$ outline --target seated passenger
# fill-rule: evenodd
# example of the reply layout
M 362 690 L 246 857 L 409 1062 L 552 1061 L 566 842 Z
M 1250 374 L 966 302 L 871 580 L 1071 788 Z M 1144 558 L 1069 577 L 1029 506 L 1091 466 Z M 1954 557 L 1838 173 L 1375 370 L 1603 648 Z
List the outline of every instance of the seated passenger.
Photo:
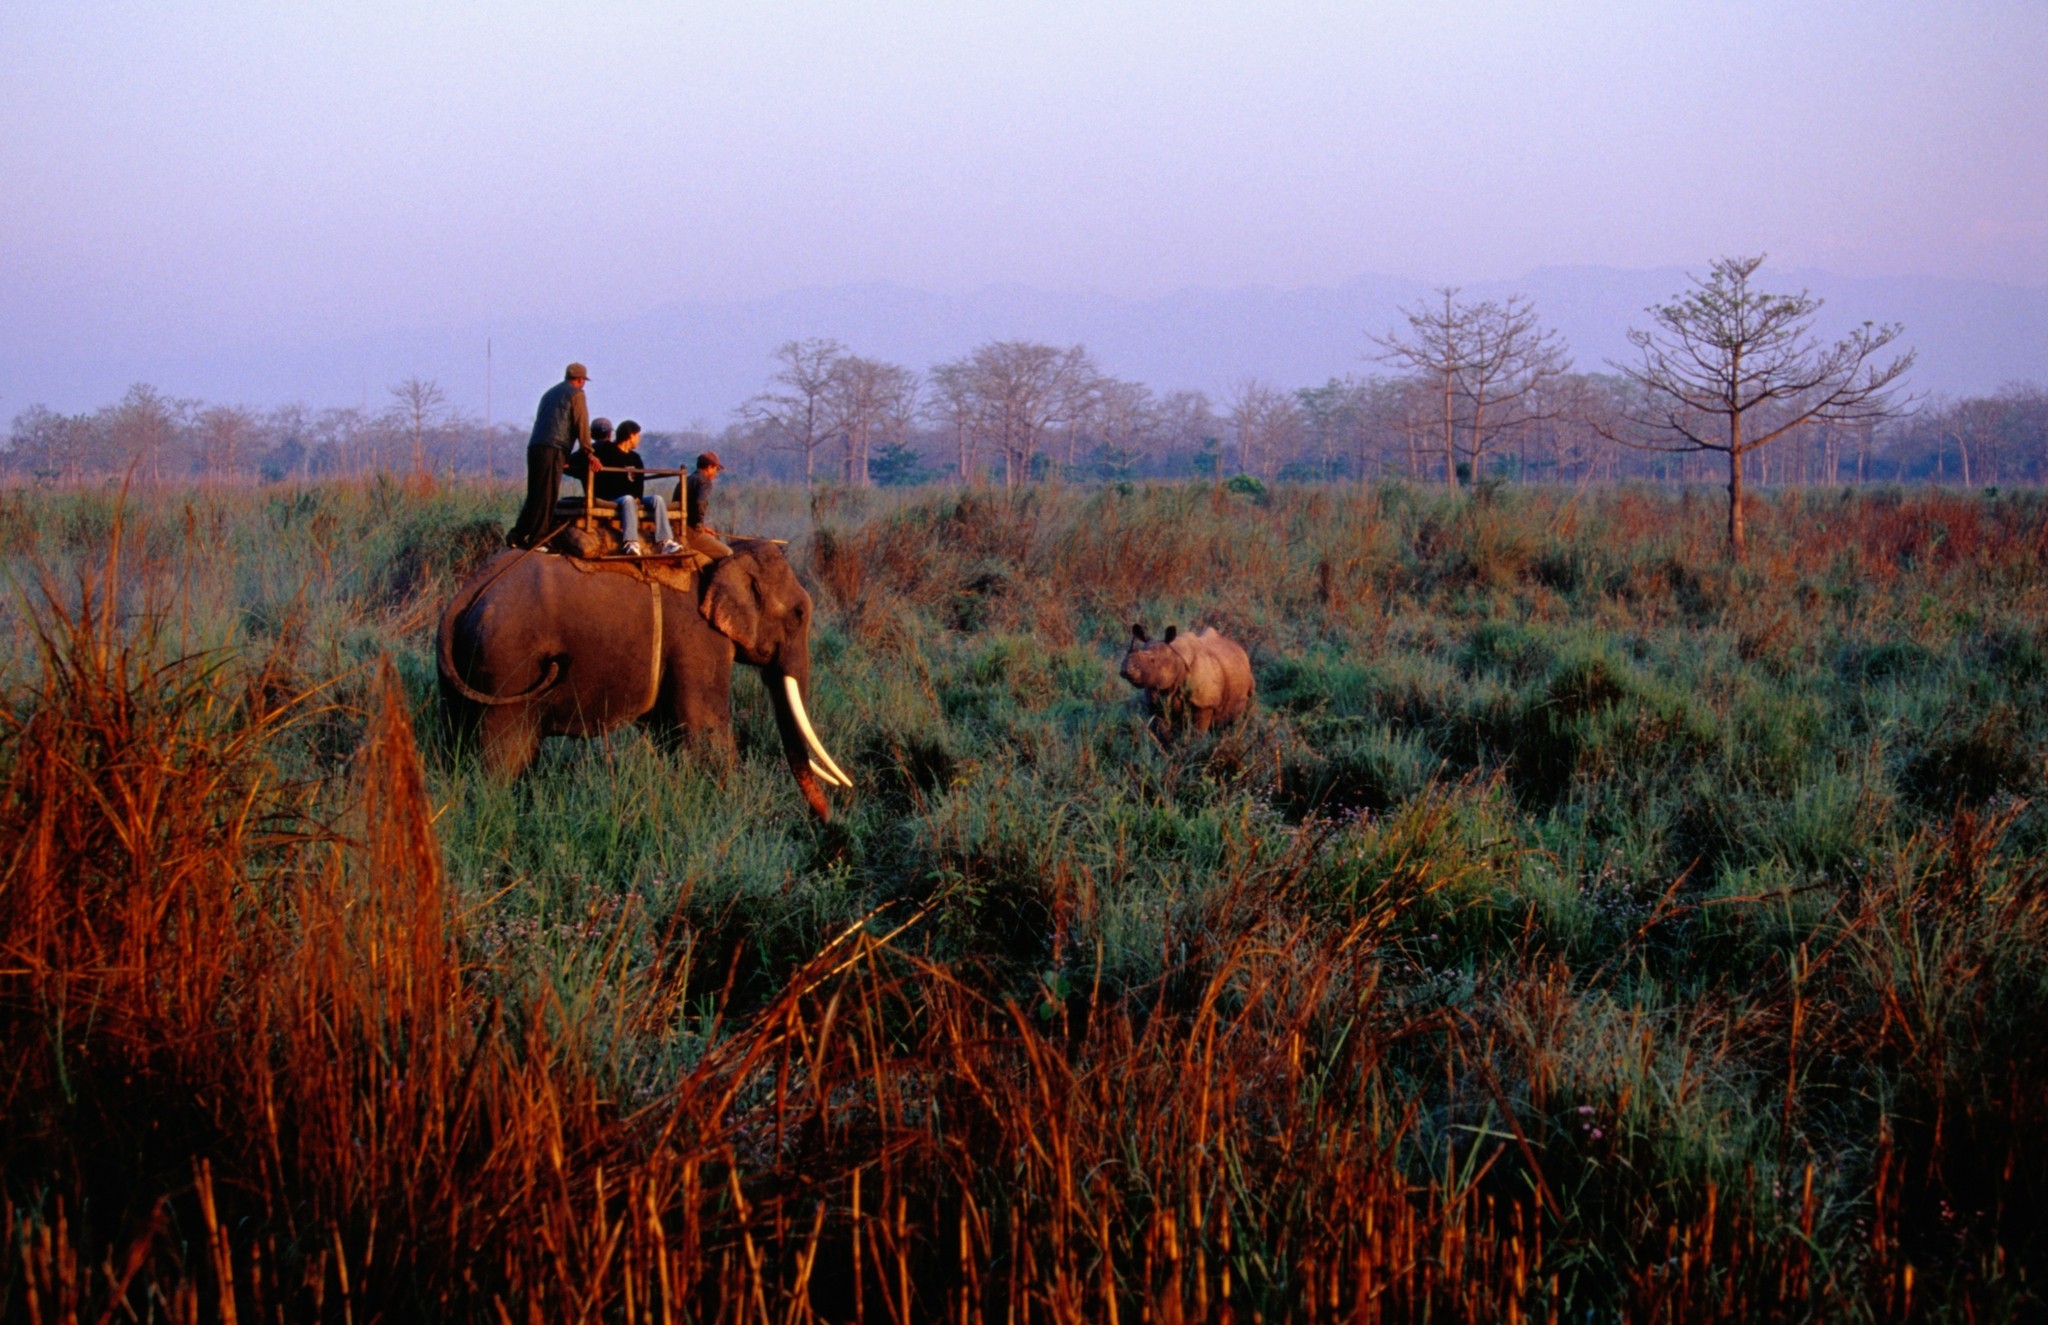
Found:
M 639 535 L 640 502 L 647 503 L 657 555 L 668 555 L 682 551 L 682 545 L 673 539 L 666 501 L 658 494 L 645 494 L 645 479 L 636 472 L 643 465 L 637 450 L 642 426 L 630 419 L 620 423 L 614 440 L 609 419 L 592 420 L 593 450 L 599 466 L 593 491 L 594 499 L 613 502 L 620 517 L 620 554 L 634 556 L 645 554 Z
M 685 503 L 687 547 L 716 561 L 732 555 L 732 549 L 720 539 L 710 523 L 708 514 L 713 488 L 722 467 L 716 452 L 704 452 L 697 457 L 696 467 L 678 487 L 677 497 Z
M 566 460 L 562 471 L 569 477 L 576 478 L 587 486 L 591 484 L 591 470 L 594 462 L 600 473 L 612 465 L 608 453 L 613 453 L 613 425 L 607 417 L 586 420 L 588 437 L 583 449 Z

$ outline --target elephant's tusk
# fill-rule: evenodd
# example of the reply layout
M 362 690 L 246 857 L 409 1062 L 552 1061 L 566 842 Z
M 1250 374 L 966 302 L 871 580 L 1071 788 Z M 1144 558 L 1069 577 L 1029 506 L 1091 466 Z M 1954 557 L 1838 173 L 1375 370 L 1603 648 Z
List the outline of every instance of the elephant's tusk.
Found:
M 817 777 L 828 785 L 843 786 L 850 786 L 850 783 L 841 782 L 831 771 L 819 763 L 816 758 L 810 758 L 808 762 L 809 768 Z
M 794 677 L 785 675 L 784 680 L 787 697 L 794 717 L 816 763 L 821 766 L 821 771 L 831 775 L 828 779 L 845 788 L 851 788 L 853 783 L 823 746 L 808 717 L 798 683 Z

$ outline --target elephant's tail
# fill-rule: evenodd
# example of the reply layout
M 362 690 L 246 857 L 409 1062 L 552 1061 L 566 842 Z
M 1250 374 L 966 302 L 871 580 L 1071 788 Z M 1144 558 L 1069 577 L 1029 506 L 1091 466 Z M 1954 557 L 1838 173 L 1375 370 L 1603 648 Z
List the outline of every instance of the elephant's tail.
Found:
M 562 669 L 559 658 L 548 658 L 539 681 L 525 689 L 511 695 L 497 696 L 475 689 L 464 680 L 454 662 L 452 638 L 456 621 L 474 607 L 481 595 L 498 576 L 494 575 L 464 601 L 460 598 L 450 606 L 440 622 L 437 641 L 438 659 L 441 675 L 456 692 L 472 702 L 489 706 L 502 706 L 529 700 L 552 688 L 560 679 Z

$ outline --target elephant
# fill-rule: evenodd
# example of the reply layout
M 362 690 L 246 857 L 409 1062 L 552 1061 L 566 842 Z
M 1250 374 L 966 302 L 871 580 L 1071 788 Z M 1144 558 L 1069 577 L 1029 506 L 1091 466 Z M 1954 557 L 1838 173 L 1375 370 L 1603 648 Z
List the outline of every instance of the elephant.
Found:
M 545 735 L 596 736 L 637 720 L 728 756 L 732 750 L 731 695 L 734 660 L 759 668 L 769 694 L 783 750 L 804 802 L 822 822 L 831 816 L 820 782 L 850 788 L 853 783 L 820 742 L 809 716 L 811 600 L 777 545 L 768 540 L 733 540 L 734 552 L 697 573 L 694 596 L 674 586 L 687 580 L 634 568 L 595 570 L 571 564 L 571 558 L 538 550 L 500 552 L 466 581 L 442 616 L 437 637 L 443 707 L 456 733 L 476 740 L 487 770 L 514 779 L 528 767 Z
M 1184 636 L 1168 625 L 1160 641 L 1152 643 L 1143 623 L 1133 623 L 1133 639 L 1120 668 L 1123 678 L 1143 692 L 1155 718 L 1170 726 L 1183 717 L 1199 733 L 1207 733 L 1213 724 L 1233 722 L 1247 710 L 1253 696 L 1254 682 L 1248 655 L 1240 645 L 1208 627 Z

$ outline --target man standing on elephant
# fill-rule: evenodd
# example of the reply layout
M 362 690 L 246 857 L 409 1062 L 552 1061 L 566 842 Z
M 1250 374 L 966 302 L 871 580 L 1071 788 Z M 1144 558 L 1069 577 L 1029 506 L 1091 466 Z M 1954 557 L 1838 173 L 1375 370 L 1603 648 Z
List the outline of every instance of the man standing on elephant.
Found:
M 565 463 L 578 448 L 592 466 L 601 469 L 590 449 L 592 443 L 587 399 L 583 393 L 589 374 L 581 362 L 568 364 L 563 381 L 550 388 L 541 398 L 527 452 L 528 487 L 524 504 L 506 542 L 519 549 L 533 546 L 547 533 L 553 517 Z
M 686 515 L 686 544 L 689 549 L 716 560 L 731 556 L 733 549 L 721 540 L 709 521 L 708 510 L 714 486 L 722 468 L 716 452 L 704 452 L 697 457 L 696 467 L 681 486 Z

